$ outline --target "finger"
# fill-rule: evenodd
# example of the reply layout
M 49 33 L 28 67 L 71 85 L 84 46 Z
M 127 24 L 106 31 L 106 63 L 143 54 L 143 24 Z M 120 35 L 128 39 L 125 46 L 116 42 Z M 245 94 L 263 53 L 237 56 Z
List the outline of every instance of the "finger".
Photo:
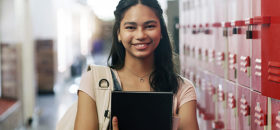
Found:
M 113 119 L 112 123 L 113 127 L 113 130 L 119 130 L 118 125 L 118 120 L 116 116 L 114 116 Z

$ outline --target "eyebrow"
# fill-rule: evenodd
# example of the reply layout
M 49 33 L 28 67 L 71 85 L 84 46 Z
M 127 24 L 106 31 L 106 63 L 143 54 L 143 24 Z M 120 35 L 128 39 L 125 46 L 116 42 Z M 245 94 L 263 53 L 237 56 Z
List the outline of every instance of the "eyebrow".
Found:
M 156 25 L 157 21 L 153 20 L 149 20 L 149 21 L 144 22 L 144 25 L 152 23 L 155 23 Z M 125 22 L 124 25 L 130 24 L 131 25 L 137 25 L 137 23 L 135 22 Z

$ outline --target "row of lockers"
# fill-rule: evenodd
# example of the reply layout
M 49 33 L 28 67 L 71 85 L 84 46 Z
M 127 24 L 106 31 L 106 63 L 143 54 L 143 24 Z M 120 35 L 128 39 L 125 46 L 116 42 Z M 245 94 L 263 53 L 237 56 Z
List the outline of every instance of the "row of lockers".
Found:
M 226 10 L 214 9 L 214 11 L 208 11 L 215 14 L 218 22 L 208 23 L 210 22 L 203 23 L 200 21 L 192 21 L 192 19 L 199 19 L 198 17 L 204 16 L 199 13 L 200 11 L 195 8 L 185 9 L 183 5 L 193 5 L 189 3 L 196 2 L 193 0 L 181 0 L 180 18 L 180 22 L 179 26 L 180 30 L 180 40 L 181 56 L 181 61 L 186 61 L 190 68 L 199 66 L 220 76 L 242 85 L 250 88 L 272 98 L 280 99 L 280 56 L 279 51 L 280 47 L 278 42 L 280 39 L 280 12 L 278 8 L 280 5 L 280 0 L 250 0 L 248 8 L 237 8 L 244 6 L 237 6 L 235 10 L 243 10 L 246 15 L 246 12 L 251 12 L 247 19 L 239 19 L 227 20 L 232 15 L 219 15 L 220 11 L 229 12 L 229 8 L 222 8 Z M 244 0 L 228 0 L 228 3 L 221 0 L 207 1 L 210 2 L 221 2 L 212 5 L 219 5 L 223 3 L 222 7 L 226 7 L 233 1 L 240 2 L 241 5 Z M 204 10 L 202 5 L 197 7 L 199 9 Z M 205 9 L 210 8 L 205 4 Z M 183 58 L 188 57 L 189 56 L 188 60 Z M 213 17 L 213 14 L 208 15 Z M 254 12 L 261 12 L 259 13 L 252 13 Z
M 207 129 L 253 130 L 264 129 L 273 130 L 280 129 L 280 54 L 278 42 L 280 39 L 280 10 L 277 9 L 280 7 L 280 0 L 179 0 L 180 22 L 177 27 L 180 29 L 180 50 L 181 72 L 184 76 L 192 80 L 196 85 L 198 97 L 198 109 L 201 121 L 201 129 Z
M 200 129 L 203 130 L 219 129 L 232 130 L 276 130 L 280 129 L 280 100 L 275 99 L 264 96 L 259 92 L 253 90 L 247 87 L 242 86 L 213 74 L 206 71 L 197 71 L 196 74 L 191 73 L 188 78 L 195 79 L 194 83 L 195 83 L 196 88 L 198 105 L 197 106 L 200 122 Z

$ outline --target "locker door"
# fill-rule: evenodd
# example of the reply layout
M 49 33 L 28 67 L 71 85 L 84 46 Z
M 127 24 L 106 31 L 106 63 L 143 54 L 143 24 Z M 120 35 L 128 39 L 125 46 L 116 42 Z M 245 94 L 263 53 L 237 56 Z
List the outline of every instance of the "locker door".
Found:
M 247 28 L 245 25 L 245 21 L 241 20 L 239 21 L 235 21 L 235 28 L 233 28 L 233 34 L 237 35 L 238 39 L 238 44 L 237 59 L 238 73 L 237 71 L 238 82 L 239 84 L 250 88 L 250 81 L 251 75 L 250 77 L 251 71 L 251 62 L 250 64 L 251 57 L 250 52 L 251 48 L 251 41 L 248 39 L 246 39 L 246 34 Z
M 250 125 L 251 127 L 250 122 L 251 124 L 250 119 L 251 119 L 250 114 L 250 110 L 254 108 L 251 108 L 250 91 L 250 89 L 246 87 L 238 86 L 238 100 L 237 98 L 238 102 L 238 126 L 237 130 L 250 130 Z
M 266 129 L 267 125 L 267 97 L 261 95 L 261 93 L 253 91 L 251 91 L 251 104 L 252 108 L 251 109 L 251 129 L 254 130 L 262 130 Z
M 212 86 L 211 81 L 211 75 L 210 77 L 209 73 L 204 73 L 204 80 L 202 82 L 202 91 L 203 91 L 201 96 L 202 96 L 200 107 L 201 107 L 200 115 L 202 119 L 206 122 L 206 126 L 204 127 L 208 128 L 206 130 L 212 129 L 212 122 L 214 121 L 215 117 L 215 101 L 214 97 L 215 93 L 215 88 Z
M 224 71 L 225 59 L 225 44 L 223 40 L 223 33 L 221 25 L 221 23 L 214 23 L 213 26 L 214 27 L 213 30 L 215 48 L 215 63 L 214 61 L 215 67 L 214 65 L 215 69 L 215 72 L 218 76 L 223 77 L 224 77 L 225 69 Z
M 262 16 L 257 18 L 258 22 L 259 21 L 263 24 L 262 27 L 262 46 L 261 44 L 262 50 L 262 83 L 261 90 L 263 95 L 271 97 L 276 99 L 280 99 L 280 48 L 279 44 L 280 36 L 280 12 L 279 8 L 280 2 L 279 0 L 263 0 L 261 6 L 262 4 Z
M 272 124 L 271 123 L 272 127 L 271 125 L 272 130 L 279 130 L 280 128 L 280 100 L 275 99 L 271 99 L 271 110 Z
M 209 66 L 207 67 L 209 71 L 210 72 L 214 73 L 215 71 L 215 67 L 214 69 L 215 65 L 215 46 L 214 48 L 215 44 L 214 39 L 215 39 L 213 31 L 215 28 L 215 27 L 209 25 L 209 30 L 210 34 L 207 36 L 209 36 L 208 39 L 209 37 L 208 44 L 208 53 L 207 51 L 208 55 L 208 58 Z
M 261 61 L 262 63 L 261 55 L 262 51 L 261 50 L 261 26 L 263 25 L 257 24 L 252 24 L 254 25 L 249 25 L 249 30 L 246 32 L 250 32 L 252 34 L 247 34 L 247 38 L 250 39 L 252 39 L 252 58 L 251 63 L 252 61 L 252 65 L 251 70 L 252 68 L 251 77 L 252 75 L 251 86 L 252 84 L 251 88 L 256 91 L 261 92 L 261 68 L 262 70 Z M 252 19 L 247 22 L 252 23 Z
M 202 82 L 198 83 L 198 84 L 196 88 L 197 94 L 197 106 L 199 117 L 198 119 L 200 123 L 200 129 L 202 130 L 206 130 L 211 129 L 211 119 L 212 117 L 209 118 L 207 114 L 205 113 L 205 109 L 207 109 L 206 106 L 206 101 L 207 97 L 206 92 L 207 94 L 206 87 L 206 80 L 204 74 L 205 76 L 204 72 L 200 72 L 199 75 L 200 73 L 200 81 Z
M 225 83 L 226 99 L 227 100 L 226 103 L 226 129 L 231 130 L 235 130 L 236 128 L 236 120 L 237 122 L 236 117 L 237 119 L 236 115 L 237 105 L 236 107 L 237 103 L 237 97 L 236 92 L 237 87 L 236 87 L 235 83 L 234 83 L 230 81 L 226 80 L 224 81 Z
M 215 85 L 217 89 L 216 93 L 217 97 L 216 104 L 217 109 L 216 110 L 216 119 L 213 123 L 212 127 L 214 128 L 212 129 L 223 129 L 225 128 L 226 114 L 226 109 L 225 102 L 226 104 L 225 95 L 225 86 L 222 78 L 216 77 L 214 80 L 218 81 Z
M 224 29 L 224 36 L 227 36 L 228 38 L 228 79 L 231 81 L 236 82 L 237 76 L 237 46 L 238 40 L 237 42 L 237 38 L 236 36 L 238 35 L 233 35 L 233 31 L 232 30 L 235 25 L 234 21 L 233 23 L 231 23 L 229 22 L 224 25 L 227 27 L 225 31 Z

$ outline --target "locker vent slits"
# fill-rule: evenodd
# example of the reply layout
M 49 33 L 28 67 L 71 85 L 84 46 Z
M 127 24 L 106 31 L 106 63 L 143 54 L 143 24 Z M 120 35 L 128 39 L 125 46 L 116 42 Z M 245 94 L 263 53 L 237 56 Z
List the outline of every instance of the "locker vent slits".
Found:
M 277 62 L 271 61 L 269 62 L 268 63 L 268 80 L 273 82 L 280 83 L 280 62 Z

